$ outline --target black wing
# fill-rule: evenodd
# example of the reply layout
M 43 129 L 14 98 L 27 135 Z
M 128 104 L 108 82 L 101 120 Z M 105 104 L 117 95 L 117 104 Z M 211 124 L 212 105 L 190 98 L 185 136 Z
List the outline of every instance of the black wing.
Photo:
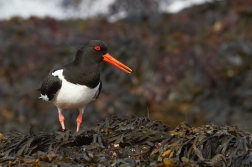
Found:
M 52 73 L 54 71 L 51 71 L 45 78 L 43 81 L 42 85 L 40 90 L 42 95 L 46 95 L 48 97 L 49 101 L 53 99 L 54 96 L 61 87 L 62 86 L 62 82 L 57 76 L 53 76 Z
M 100 84 L 98 89 L 93 99 L 94 100 L 96 100 L 98 97 L 101 91 L 102 87 L 102 81 L 100 79 Z

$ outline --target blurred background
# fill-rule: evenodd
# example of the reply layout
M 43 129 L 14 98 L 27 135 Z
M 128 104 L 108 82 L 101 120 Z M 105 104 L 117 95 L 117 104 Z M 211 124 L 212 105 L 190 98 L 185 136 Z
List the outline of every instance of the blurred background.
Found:
M 91 127 L 113 114 L 123 117 L 134 116 L 140 117 L 142 116 L 149 117 L 153 120 L 159 120 L 173 128 L 182 122 L 197 126 L 208 123 L 214 123 L 218 125 L 237 125 L 242 129 L 252 130 L 252 42 L 252 0 L 133 0 L 53 0 L 12 0 L 6 1 L 0 0 L 0 132 L 4 133 L 12 131 L 28 132 L 31 125 L 38 130 L 48 129 L 60 130 L 57 108 L 53 104 L 35 99 L 40 96 L 38 90 L 43 79 L 51 69 L 64 64 L 73 59 L 77 49 L 91 39 L 99 39 L 105 41 L 109 48 L 109 53 L 133 69 L 133 73 L 128 75 L 105 63 L 101 65 L 103 89 L 98 99 L 87 106 L 83 117 L 83 126 Z M 77 110 L 64 110 L 66 128 L 74 130 L 76 125 Z

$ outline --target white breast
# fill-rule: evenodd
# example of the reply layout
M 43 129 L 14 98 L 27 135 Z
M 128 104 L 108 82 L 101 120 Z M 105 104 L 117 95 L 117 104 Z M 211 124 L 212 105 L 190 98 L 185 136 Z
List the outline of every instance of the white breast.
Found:
M 88 104 L 94 97 L 96 93 L 98 90 L 100 83 L 94 88 L 93 89 L 86 86 L 75 84 L 69 83 L 71 82 L 66 81 L 62 73 L 63 73 L 63 70 L 58 70 L 52 73 L 53 77 L 54 76 L 60 77 L 58 78 L 62 80 L 62 84 L 61 88 L 56 94 L 52 101 L 56 106 L 63 109 L 66 108 L 81 108 Z

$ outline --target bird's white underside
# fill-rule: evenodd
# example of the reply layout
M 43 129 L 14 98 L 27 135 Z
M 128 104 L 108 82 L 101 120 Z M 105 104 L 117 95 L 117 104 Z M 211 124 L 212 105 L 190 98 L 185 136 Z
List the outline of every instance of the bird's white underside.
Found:
M 83 108 L 93 99 L 95 95 L 98 90 L 100 83 L 94 88 L 92 89 L 86 86 L 75 84 L 69 83 L 71 82 L 66 81 L 62 73 L 64 73 L 63 72 L 62 68 L 61 70 L 58 70 L 52 73 L 53 76 L 57 77 L 62 81 L 62 85 L 60 90 L 56 93 L 52 101 L 59 109 L 72 108 L 79 108 L 79 109 Z M 41 95 L 41 98 L 47 101 L 48 101 L 48 97 L 45 95 Z

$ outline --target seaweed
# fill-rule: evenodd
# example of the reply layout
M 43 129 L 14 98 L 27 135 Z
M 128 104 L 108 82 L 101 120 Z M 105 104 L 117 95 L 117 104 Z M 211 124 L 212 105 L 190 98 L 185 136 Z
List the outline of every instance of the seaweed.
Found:
M 219 126 L 212 124 L 193 127 L 183 122 L 173 130 L 161 122 L 157 121 L 153 121 L 148 118 L 141 117 L 131 118 L 120 118 L 116 116 L 111 116 L 104 121 L 99 123 L 96 127 L 90 128 L 83 128 L 77 133 L 73 133 L 69 130 L 62 132 L 58 131 L 47 132 L 49 131 L 35 132 L 31 128 L 30 133 L 26 135 L 15 132 L 0 135 L 1 139 L 0 152 L 0 164 L 3 166 L 23 164 L 23 165 L 40 166 L 51 164 L 57 164 L 63 166 L 72 166 L 79 164 L 90 166 L 94 166 L 98 165 L 105 166 L 166 166 L 238 166 L 250 167 L 252 163 L 251 144 L 251 134 L 243 131 L 235 126 Z

